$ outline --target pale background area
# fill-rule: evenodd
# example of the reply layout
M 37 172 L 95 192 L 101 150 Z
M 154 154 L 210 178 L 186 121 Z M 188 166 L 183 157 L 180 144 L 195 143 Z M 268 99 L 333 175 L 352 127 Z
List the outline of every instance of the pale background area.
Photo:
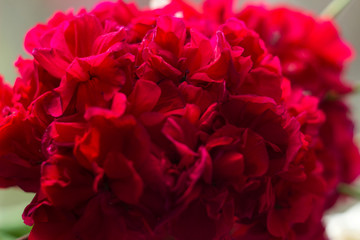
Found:
M 0 72 L 8 83 L 13 83 L 17 74 L 13 64 L 19 56 L 29 57 L 25 52 L 23 46 L 24 35 L 27 31 L 38 22 L 45 22 L 57 10 L 66 10 L 70 8 L 77 10 L 81 7 L 91 8 L 95 4 L 102 0 L 0 0 Z M 0 190 L 0 240 L 11 239 L 1 235 L 1 230 L 21 224 L 21 214 L 24 207 L 32 199 L 32 194 L 26 194 L 22 193 L 16 189 Z M 329 234 L 333 240 L 350 240 L 360 239 L 360 206 L 358 205 L 341 215 L 332 215 L 326 219 L 329 223 Z M 341 29 L 343 36 L 354 48 L 360 55 L 360 31 L 359 27 L 360 19 L 360 0 L 353 0 L 351 4 L 335 19 Z M 298 6 L 318 14 L 326 7 L 330 0 L 271 0 L 265 1 L 247 0 L 240 0 L 237 5 L 240 6 L 246 2 L 267 2 L 271 4 L 285 3 L 294 6 Z M 346 77 L 356 85 L 360 85 L 360 57 L 354 60 L 348 67 Z M 357 104 L 360 100 L 360 92 L 355 96 L 351 96 L 348 100 L 352 107 L 355 120 L 360 127 L 360 106 Z M 137 0 L 138 6 L 144 6 L 148 5 L 148 0 Z

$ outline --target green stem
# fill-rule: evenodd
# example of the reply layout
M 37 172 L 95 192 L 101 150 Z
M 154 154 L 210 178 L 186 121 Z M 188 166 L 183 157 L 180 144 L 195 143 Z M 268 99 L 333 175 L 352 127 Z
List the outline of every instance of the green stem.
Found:
M 351 1 L 352 0 L 332 0 L 327 7 L 321 12 L 321 16 L 325 17 L 336 18 L 341 12 Z
M 360 187 L 358 186 L 354 186 L 342 183 L 340 183 L 337 188 L 338 192 L 351 197 L 355 199 L 360 200 Z
M 28 240 L 29 234 L 23 236 L 22 237 L 17 239 L 18 240 Z

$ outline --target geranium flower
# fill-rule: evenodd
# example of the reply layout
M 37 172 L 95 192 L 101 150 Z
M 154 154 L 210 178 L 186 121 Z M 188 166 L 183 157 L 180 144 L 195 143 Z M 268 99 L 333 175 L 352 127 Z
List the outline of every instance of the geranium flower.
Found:
M 296 58 L 291 44 L 280 45 L 285 55 L 279 54 L 262 33 L 250 20 L 259 14 L 263 17 L 267 11 L 262 8 L 249 8 L 238 14 L 233 13 L 231 1 L 218 2 L 209 0 L 204 2 L 202 11 L 180 0 L 175 0 L 159 9 L 143 10 L 121 1 L 100 3 L 91 11 L 82 10 L 78 13 L 56 13 L 47 23 L 35 26 L 26 36 L 25 46 L 35 59 L 26 60 L 21 58 L 15 63 L 20 75 L 12 89 L 0 82 L 0 109 L 3 113 L 0 126 L 0 187 L 17 186 L 37 194 L 25 210 L 23 216 L 25 223 L 33 226 L 29 239 L 205 239 L 322 239 L 323 229 L 320 220 L 325 210 L 333 201 L 333 194 L 339 181 L 352 181 L 359 173 L 357 161 L 358 151 L 353 142 L 353 129 L 347 127 L 349 122 L 344 105 L 326 101 L 324 93 L 336 89 L 327 78 L 314 82 L 322 73 L 334 73 L 337 86 L 343 86 L 339 78 L 348 49 L 336 35 L 335 47 L 346 52 L 339 56 L 315 51 L 314 47 L 303 46 L 322 68 L 320 72 L 305 71 L 309 78 L 298 71 L 289 74 L 284 56 L 302 63 L 304 58 Z M 346 140 L 343 144 L 338 141 L 339 136 Z M 311 86 L 303 83 L 312 78 Z M 254 11 L 254 15 L 248 16 L 247 11 Z M 271 24 L 265 31 L 273 31 Z M 332 116 L 338 114 L 342 117 L 337 119 Z M 328 162 L 326 156 L 334 157 Z M 321 61 L 322 56 L 330 61 Z M 312 18 L 311 27 L 316 23 Z

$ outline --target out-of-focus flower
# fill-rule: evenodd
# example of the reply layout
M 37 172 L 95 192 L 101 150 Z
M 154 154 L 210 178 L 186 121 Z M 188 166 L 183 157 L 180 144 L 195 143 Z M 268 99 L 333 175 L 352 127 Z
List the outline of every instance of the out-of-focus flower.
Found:
M 283 72 L 285 76 L 291 80 L 294 87 L 299 86 L 309 91 L 314 95 L 318 96 L 322 96 L 330 91 L 340 94 L 345 94 L 352 90 L 342 79 L 342 71 L 344 67 L 344 63 L 352 54 L 350 47 L 341 39 L 333 23 L 329 20 L 317 20 L 308 14 L 286 8 L 275 8 L 270 10 L 261 6 L 248 6 L 236 15 L 237 17 L 245 22 L 249 28 L 254 29 L 264 41 L 270 52 L 280 58 Z

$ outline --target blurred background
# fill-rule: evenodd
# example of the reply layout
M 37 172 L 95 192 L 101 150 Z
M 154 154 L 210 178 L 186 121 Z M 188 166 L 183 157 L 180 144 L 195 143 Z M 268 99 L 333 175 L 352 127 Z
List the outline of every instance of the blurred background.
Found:
M 24 36 L 30 28 L 40 22 L 45 22 L 55 11 L 60 10 L 65 11 L 72 8 L 76 11 L 83 7 L 90 9 L 100 0 L 6 0 L 0 0 L 0 72 L 4 77 L 5 81 L 12 84 L 16 78 L 17 74 L 13 64 L 20 55 L 27 58 L 30 57 L 24 50 L 23 45 Z M 31 201 L 33 194 L 26 194 L 17 189 L 10 189 L 6 190 L 0 190 L 0 240 L 10 240 L 22 235 L 31 229 L 23 225 L 21 217 L 22 212 L 27 203 Z M 327 232 L 333 240 L 360 239 L 360 206 L 353 202 L 349 201 L 339 206 L 337 211 L 329 214 L 325 219 L 328 226 Z M 341 30 L 343 37 L 353 46 L 354 50 L 360 54 L 360 31 L 359 27 L 360 17 L 359 13 L 360 9 L 360 0 L 354 0 L 335 19 Z M 318 15 L 332 0 L 261 0 L 238 0 L 237 6 L 240 7 L 244 4 L 250 2 L 265 2 L 273 5 L 284 4 L 300 7 Z M 348 65 L 346 76 L 353 83 L 360 86 L 360 58 L 354 56 L 354 60 Z M 359 127 L 360 125 L 360 92 L 349 97 L 348 101 L 351 105 L 354 119 Z M 149 0 L 135 0 L 139 7 L 144 7 L 149 5 Z M 357 128 L 357 137 L 358 143 L 360 138 L 360 128 Z

